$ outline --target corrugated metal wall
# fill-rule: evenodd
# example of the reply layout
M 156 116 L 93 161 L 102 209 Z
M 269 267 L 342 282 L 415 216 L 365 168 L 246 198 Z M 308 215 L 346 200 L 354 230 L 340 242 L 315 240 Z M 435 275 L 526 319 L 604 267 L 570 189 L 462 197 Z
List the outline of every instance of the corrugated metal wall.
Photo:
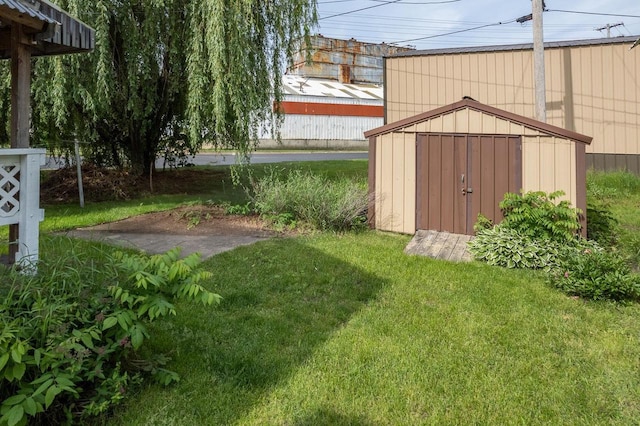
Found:
M 281 128 L 281 138 L 285 144 L 289 139 L 302 140 L 335 140 L 337 145 L 341 141 L 354 140 L 361 141 L 364 147 L 366 142 L 363 136 L 364 132 L 372 128 L 380 127 L 383 123 L 383 119 L 379 117 L 333 116 L 319 115 L 304 115 L 293 114 L 286 115 Z M 264 132 L 259 139 L 268 139 L 272 137 L 268 132 Z
M 547 123 L 594 137 L 593 143 L 587 147 L 587 153 L 640 154 L 639 106 L 640 92 L 640 50 L 629 50 L 630 43 L 545 48 L 546 73 Z M 512 50 L 506 51 L 440 54 L 386 58 L 386 122 L 390 123 L 408 117 L 460 100 L 463 96 L 470 96 L 480 102 L 528 117 L 534 117 L 534 100 L 532 50 Z
M 294 65 L 288 70 L 288 74 L 317 78 L 333 79 L 337 80 L 342 78 L 341 74 L 348 70 L 347 78 L 353 82 L 383 84 L 383 57 L 412 49 L 403 47 L 387 45 L 383 43 L 379 44 L 362 42 L 354 39 L 346 40 L 329 38 L 320 35 L 311 37 L 310 58 L 306 57 L 306 50 L 300 50 L 293 58 Z

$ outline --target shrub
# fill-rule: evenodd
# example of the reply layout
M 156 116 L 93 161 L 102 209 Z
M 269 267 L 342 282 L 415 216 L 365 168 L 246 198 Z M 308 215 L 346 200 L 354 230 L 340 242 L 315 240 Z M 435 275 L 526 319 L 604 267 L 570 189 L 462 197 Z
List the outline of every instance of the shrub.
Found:
M 537 239 L 524 234 L 519 231 L 498 225 L 489 229 L 480 230 L 474 239 L 468 243 L 469 250 L 475 259 L 482 261 L 494 266 L 500 266 L 508 268 L 531 269 L 542 269 L 548 271 L 558 266 L 558 262 L 564 257 L 569 256 L 572 251 L 577 251 L 580 243 L 577 239 L 574 244 L 564 243 L 543 238 Z
M 179 379 L 176 374 L 162 367 L 169 358 L 157 354 L 148 359 L 141 359 L 139 350 L 149 335 L 145 325 L 167 315 L 176 315 L 173 299 L 197 300 L 206 305 L 216 303 L 220 297 L 203 288 L 200 283 L 212 275 L 199 269 L 200 258 L 195 254 L 179 260 L 179 250 L 175 249 L 162 255 L 150 256 L 118 254 L 112 257 L 104 255 L 105 263 L 98 266 L 90 259 L 74 259 L 69 263 L 39 263 L 39 275 L 29 277 L 15 273 L 2 272 L 2 284 L 0 288 L 0 322 L 5 325 L 0 335 L 0 424 L 26 424 L 28 419 L 45 423 L 58 423 L 103 412 L 123 399 L 128 386 L 141 381 L 141 367 L 160 383 L 167 384 Z
M 507 193 L 500 205 L 504 218 L 500 226 L 512 229 L 530 237 L 558 241 L 570 241 L 576 238 L 580 226 L 578 217 L 580 210 L 571 207 L 568 201 L 561 201 L 556 204 L 555 200 L 564 194 L 561 190 L 548 194 L 541 192 L 529 192 L 522 194 Z
M 625 260 L 614 251 L 594 250 L 585 250 L 581 252 L 566 258 L 561 261 L 559 266 L 549 276 L 549 281 L 552 285 L 568 294 L 595 300 L 612 300 L 616 301 L 640 299 L 640 277 L 632 273 Z
M 320 230 L 342 231 L 361 228 L 366 225 L 366 211 L 368 204 L 368 198 L 366 184 L 350 179 L 331 180 L 322 176 L 297 170 L 293 170 L 283 176 L 273 170 L 264 177 L 259 179 L 253 184 L 251 196 L 256 211 L 266 218 L 287 218 L 292 222 L 300 221 L 307 223 Z
M 611 213 L 608 202 L 590 199 L 587 203 L 587 238 L 595 241 L 604 246 L 612 246 L 616 244 L 618 239 L 618 221 Z

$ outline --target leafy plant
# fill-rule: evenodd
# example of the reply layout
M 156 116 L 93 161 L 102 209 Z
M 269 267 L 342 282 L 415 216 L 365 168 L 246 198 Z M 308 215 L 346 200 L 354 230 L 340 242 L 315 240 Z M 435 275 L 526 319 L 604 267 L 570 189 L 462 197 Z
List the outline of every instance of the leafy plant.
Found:
M 568 294 L 595 300 L 613 300 L 617 301 L 628 300 L 640 300 L 640 276 L 633 273 L 623 258 L 614 251 L 594 250 L 585 250 L 580 253 L 563 259 L 558 267 L 549 276 L 549 281 L 552 285 Z
M 224 206 L 225 210 L 225 214 L 230 215 L 241 215 L 245 216 L 254 213 L 254 209 L 251 202 L 248 202 L 244 204 L 240 204 L 228 205 Z
M 537 239 L 513 229 L 498 225 L 492 228 L 480 230 L 474 239 L 468 243 L 469 250 L 475 259 L 486 262 L 491 265 L 509 268 L 540 269 L 548 271 L 558 266 L 560 260 L 569 255 L 573 251 L 577 251 L 579 242 L 577 239 L 574 245 L 543 238 Z
M 610 207 L 608 202 L 590 199 L 587 203 L 587 238 L 597 241 L 600 245 L 607 246 L 611 246 L 615 245 L 618 239 L 617 235 L 618 231 L 617 229 L 619 224 L 617 220 L 610 211 Z
M 493 221 L 491 220 L 481 213 L 479 213 L 477 217 L 476 223 L 474 225 L 474 232 L 477 233 L 483 230 L 490 229 L 494 226 Z
M 579 209 L 572 208 L 569 202 L 564 200 L 556 204 L 555 200 L 564 194 L 561 190 L 548 194 L 541 192 L 529 192 L 521 194 L 507 193 L 500 205 L 504 218 L 500 226 L 509 228 L 531 237 L 559 241 L 570 241 L 576 237 L 580 227 L 578 215 L 582 213 Z
M 202 220 L 207 221 L 211 219 L 211 215 L 207 212 L 203 212 L 199 210 L 188 210 L 180 215 L 179 219 L 187 219 L 187 229 L 192 229 L 200 224 Z
M 143 370 L 161 383 L 168 384 L 179 379 L 176 374 L 161 367 L 169 360 L 165 356 L 141 360 L 139 349 L 150 336 L 146 325 L 164 316 L 177 314 L 172 300 L 183 299 L 211 305 L 219 301 L 221 297 L 204 289 L 201 283 L 211 277 L 211 273 L 199 269 L 200 256 L 192 255 L 180 260 L 180 249 L 175 249 L 161 255 L 149 256 L 119 253 L 106 259 L 105 264 L 90 266 L 91 277 L 84 276 L 81 268 L 69 263 L 39 264 L 40 275 L 26 276 L 14 272 L 2 274 L 3 284 L 0 288 L 0 319 L 4 326 L 0 334 L 0 425 L 26 424 L 28 419 L 46 415 L 47 423 L 58 423 L 63 418 L 70 419 L 102 413 L 123 399 L 127 388 L 141 380 Z

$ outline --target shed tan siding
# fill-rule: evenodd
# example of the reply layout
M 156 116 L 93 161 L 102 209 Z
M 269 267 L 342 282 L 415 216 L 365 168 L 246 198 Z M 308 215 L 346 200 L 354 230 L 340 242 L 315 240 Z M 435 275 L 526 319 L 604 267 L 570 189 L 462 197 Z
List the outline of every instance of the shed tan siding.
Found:
M 563 199 L 567 199 L 575 206 L 579 205 L 577 195 L 575 145 L 570 141 L 544 135 L 524 136 L 522 141 L 523 159 L 523 191 L 537 191 L 552 192 L 560 190 L 565 192 Z
M 640 154 L 639 108 L 640 94 L 640 53 L 636 49 L 629 51 L 629 43 L 607 44 L 549 48 L 545 50 L 546 72 L 547 122 L 562 128 L 593 136 L 593 143 L 586 148 L 587 153 Z M 391 123 L 459 100 L 466 95 L 486 104 L 527 117 L 534 117 L 534 97 L 532 51 L 528 50 L 437 54 L 387 58 L 386 122 Z
M 382 230 L 411 234 L 415 232 L 416 189 L 416 156 L 415 152 L 416 148 L 415 135 L 406 133 L 389 133 L 376 138 L 376 142 L 375 199 L 375 228 Z
M 526 191 L 541 191 L 550 192 L 561 190 L 566 194 L 563 198 L 578 206 L 582 205 L 577 190 L 576 171 L 575 142 L 565 139 L 547 135 L 526 126 L 474 110 L 462 109 L 382 135 L 376 136 L 375 177 L 375 225 L 377 229 L 411 234 L 416 231 L 416 133 L 438 133 L 512 135 L 522 135 L 522 189 Z

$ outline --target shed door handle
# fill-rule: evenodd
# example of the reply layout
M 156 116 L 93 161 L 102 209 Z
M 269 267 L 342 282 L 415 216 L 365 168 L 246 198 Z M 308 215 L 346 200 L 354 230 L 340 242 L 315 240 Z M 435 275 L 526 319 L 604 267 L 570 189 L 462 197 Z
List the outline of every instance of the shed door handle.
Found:
M 473 189 L 471 188 L 462 188 L 462 194 L 465 195 L 468 193 L 473 193 Z

